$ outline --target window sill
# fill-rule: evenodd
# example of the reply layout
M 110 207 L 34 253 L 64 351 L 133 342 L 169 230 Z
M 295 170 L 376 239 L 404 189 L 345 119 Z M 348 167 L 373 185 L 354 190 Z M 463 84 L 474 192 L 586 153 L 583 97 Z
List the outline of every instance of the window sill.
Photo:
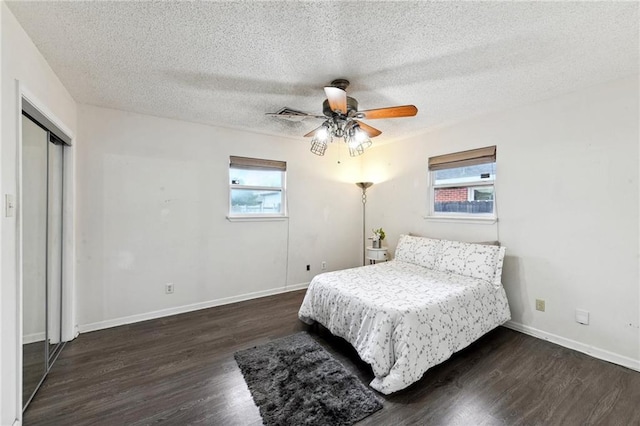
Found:
M 465 217 L 447 216 L 424 216 L 425 220 L 436 222 L 453 223 L 481 224 L 489 225 L 494 224 L 498 222 L 498 218 L 494 217 L 479 217 L 475 218 L 466 216 Z
M 271 221 L 281 221 L 288 220 L 289 216 L 226 216 L 227 220 L 231 222 L 255 222 L 266 221 L 264 222 Z

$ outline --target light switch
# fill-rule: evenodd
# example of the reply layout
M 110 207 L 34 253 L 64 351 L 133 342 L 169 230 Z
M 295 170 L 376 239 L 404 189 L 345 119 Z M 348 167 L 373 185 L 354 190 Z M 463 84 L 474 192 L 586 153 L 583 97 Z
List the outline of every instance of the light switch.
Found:
M 15 208 L 14 196 L 11 194 L 5 194 L 5 217 L 12 217 L 14 216 Z

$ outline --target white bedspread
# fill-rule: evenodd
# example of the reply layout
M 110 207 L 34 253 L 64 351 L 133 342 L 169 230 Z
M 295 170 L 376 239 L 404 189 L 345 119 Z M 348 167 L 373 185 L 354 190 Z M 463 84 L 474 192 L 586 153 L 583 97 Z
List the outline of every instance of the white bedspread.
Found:
M 299 318 L 306 323 L 319 322 L 334 334 L 350 342 L 363 360 L 371 365 L 376 377 L 369 386 L 385 394 L 400 390 L 419 380 L 429 368 L 442 362 L 489 331 L 510 319 L 510 313 L 504 288 L 484 280 L 428 269 L 414 264 L 394 261 L 317 275 L 311 282 L 299 311 Z

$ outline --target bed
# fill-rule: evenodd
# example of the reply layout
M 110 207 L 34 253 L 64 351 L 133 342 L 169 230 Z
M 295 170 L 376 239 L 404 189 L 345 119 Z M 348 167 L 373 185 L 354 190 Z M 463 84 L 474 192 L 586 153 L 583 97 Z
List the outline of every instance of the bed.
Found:
M 399 241 L 393 261 L 316 275 L 311 282 L 299 311 L 299 318 L 307 324 L 320 323 L 334 335 L 344 338 L 355 348 L 362 360 L 371 365 L 375 376 L 370 386 L 385 395 L 401 390 L 420 379 L 429 368 L 442 362 L 486 333 L 510 319 L 510 312 L 505 292 L 500 281 L 505 249 L 500 247 L 402 235 Z

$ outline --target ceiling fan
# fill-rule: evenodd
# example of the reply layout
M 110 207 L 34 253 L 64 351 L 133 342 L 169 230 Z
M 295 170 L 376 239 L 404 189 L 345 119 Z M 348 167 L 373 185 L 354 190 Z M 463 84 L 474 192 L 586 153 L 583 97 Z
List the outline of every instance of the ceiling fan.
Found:
M 312 137 L 311 144 L 311 152 L 320 156 L 324 155 L 328 145 L 335 138 L 343 138 L 348 147 L 351 156 L 356 156 L 362 154 L 366 148 L 370 147 L 372 143 L 370 138 L 378 136 L 383 132 L 361 121 L 363 119 L 375 119 L 394 118 L 416 116 L 418 109 L 413 105 L 407 105 L 358 111 L 358 100 L 346 95 L 346 89 L 350 83 L 345 79 L 337 79 L 332 81 L 330 86 L 323 87 L 327 98 L 323 103 L 323 115 L 310 114 L 285 108 L 276 113 L 268 113 L 266 114 L 298 121 L 307 118 L 317 118 L 326 120 L 320 126 L 304 135 L 304 137 Z

